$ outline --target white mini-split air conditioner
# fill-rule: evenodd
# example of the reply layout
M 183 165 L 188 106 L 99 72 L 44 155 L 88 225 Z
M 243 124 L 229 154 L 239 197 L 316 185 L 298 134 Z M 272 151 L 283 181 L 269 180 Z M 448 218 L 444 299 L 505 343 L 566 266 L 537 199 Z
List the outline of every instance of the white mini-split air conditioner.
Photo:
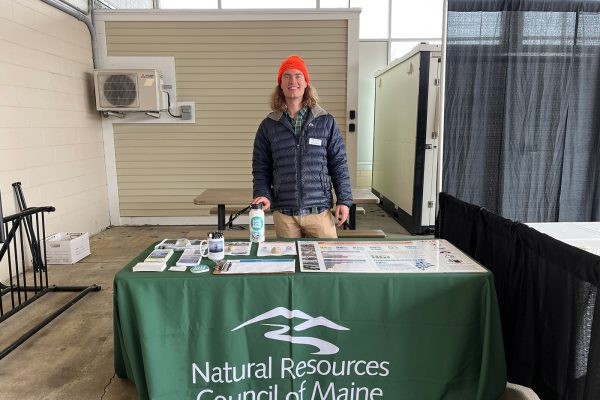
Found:
M 103 69 L 101 70 L 94 70 L 95 93 L 97 110 L 102 111 L 114 111 L 123 112 L 130 111 L 153 112 L 159 112 L 163 107 L 161 88 L 162 84 L 162 76 L 156 69 Z

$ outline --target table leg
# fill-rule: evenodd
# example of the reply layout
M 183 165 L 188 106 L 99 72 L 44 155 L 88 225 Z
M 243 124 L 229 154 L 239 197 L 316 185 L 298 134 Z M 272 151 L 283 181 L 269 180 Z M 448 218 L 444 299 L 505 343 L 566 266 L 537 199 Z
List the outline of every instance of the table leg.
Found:
M 351 230 L 355 230 L 356 228 L 356 204 L 352 204 L 349 209 L 348 228 Z
M 218 230 L 220 231 L 224 231 L 225 229 L 225 204 L 218 204 Z

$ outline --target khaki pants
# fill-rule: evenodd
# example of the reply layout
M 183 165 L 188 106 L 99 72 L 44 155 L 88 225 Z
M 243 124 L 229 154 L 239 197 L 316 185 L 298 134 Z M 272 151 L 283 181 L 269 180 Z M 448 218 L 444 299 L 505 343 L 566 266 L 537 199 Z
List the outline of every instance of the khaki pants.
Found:
M 330 210 L 327 210 L 319 214 L 309 214 L 301 216 L 289 216 L 277 211 L 273 212 L 273 217 L 277 238 L 300 238 L 304 237 L 315 238 L 337 238 L 336 228 Z

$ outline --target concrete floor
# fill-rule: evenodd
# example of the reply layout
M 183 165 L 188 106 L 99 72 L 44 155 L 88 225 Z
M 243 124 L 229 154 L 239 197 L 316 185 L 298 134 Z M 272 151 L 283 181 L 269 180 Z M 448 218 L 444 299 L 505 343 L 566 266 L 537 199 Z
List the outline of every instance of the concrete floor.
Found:
M 50 285 L 67 286 L 99 284 L 103 289 L 99 292 L 92 292 L 0 361 L 0 399 L 7 400 L 52 399 L 92 399 L 115 400 L 137 399 L 136 389 L 132 382 L 115 377 L 113 365 L 113 327 L 112 323 L 113 277 L 126 263 L 151 244 L 164 238 L 189 237 L 188 232 L 209 227 L 187 226 L 146 226 L 142 227 L 114 227 L 93 236 L 90 240 L 92 254 L 74 265 L 49 265 Z M 3 348 L 74 296 L 74 293 L 50 293 L 0 324 L 0 348 Z M 377 206 L 366 206 L 366 214 L 358 214 L 358 224 L 361 229 L 383 229 L 389 238 L 406 236 L 407 232 Z M 503 398 L 516 399 L 521 397 L 507 397 L 508 391 Z

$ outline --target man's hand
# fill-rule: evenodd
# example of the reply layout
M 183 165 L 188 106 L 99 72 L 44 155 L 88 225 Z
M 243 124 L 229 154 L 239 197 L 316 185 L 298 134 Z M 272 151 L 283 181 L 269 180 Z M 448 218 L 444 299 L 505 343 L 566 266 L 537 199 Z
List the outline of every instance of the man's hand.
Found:
M 349 207 L 345 205 L 337 205 L 336 207 L 335 214 L 335 218 L 337 222 L 336 225 L 339 226 L 343 225 L 346 220 L 347 220 L 349 213 Z
M 252 200 L 251 204 L 254 204 L 263 203 L 263 210 L 268 210 L 270 206 L 270 200 L 267 198 L 263 196 L 260 196 Z

